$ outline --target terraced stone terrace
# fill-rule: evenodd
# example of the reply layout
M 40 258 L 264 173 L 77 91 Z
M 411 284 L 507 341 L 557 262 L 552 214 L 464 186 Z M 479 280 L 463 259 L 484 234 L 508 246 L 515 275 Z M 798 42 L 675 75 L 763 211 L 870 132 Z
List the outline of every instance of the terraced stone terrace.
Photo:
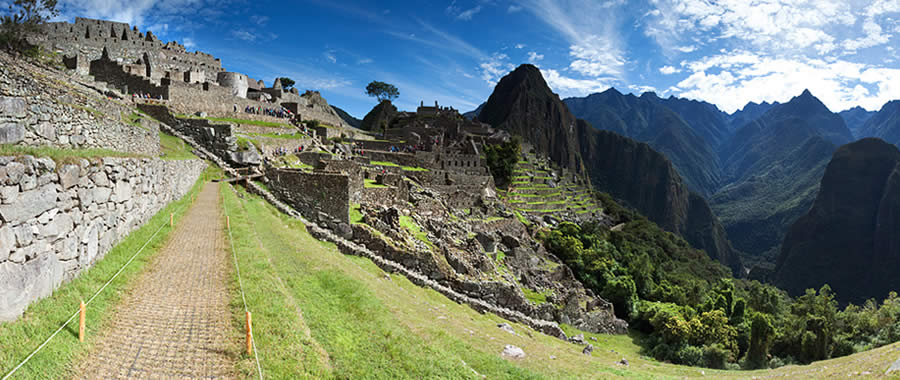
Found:
M 500 197 L 508 202 L 516 211 L 540 217 L 545 215 L 560 216 L 567 214 L 578 216 L 587 216 L 602 213 L 602 207 L 597 200 L 591 196 L 592 190 L 574 181 L 573 177 L 553 168 L 546 161 L 538 159 L 534 154 L 526 154 L 518 163 L 508 190 L 498 190 Z

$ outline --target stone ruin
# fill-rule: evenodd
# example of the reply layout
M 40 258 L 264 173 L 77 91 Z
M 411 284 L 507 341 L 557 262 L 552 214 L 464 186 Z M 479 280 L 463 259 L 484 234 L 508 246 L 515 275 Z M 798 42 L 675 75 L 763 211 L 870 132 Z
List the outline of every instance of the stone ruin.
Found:
M 242 110 L 247 107 L 271 108 L 286 105 L 305 119 L 315 119 L 334 126 L 344 127 L 348 126 L 322 98 L 309 93 L 300 95 L 296 88 L 284 89 L 278 80 L 268 89 L 262 80 L 254 79 L 245 74 L 224 70 L 220 59 L 201 51 L 188 52 L 185 46 L 174 41 L 162 42 L 150 31 L 144 33 L 123 23 L 77 17 L 75 23 L 57 22 L 46 24 L 42 32 L 29 37 L 30 42 L 62 55 L 65 66 L 80 75 L 88 75 L 125 95 L 148 95 L 155 99 L 167 101 L 170 106 L 186 114 L 201 111 L 217 116 L 232 116 L 235 106 Z

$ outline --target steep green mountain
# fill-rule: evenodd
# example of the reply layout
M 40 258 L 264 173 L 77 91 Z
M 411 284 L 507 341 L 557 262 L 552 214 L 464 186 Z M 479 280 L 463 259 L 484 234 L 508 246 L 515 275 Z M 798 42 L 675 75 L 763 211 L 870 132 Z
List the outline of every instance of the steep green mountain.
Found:
M 668 98 L 660 98 L 653 92 L 641 94 L 641 98 L 667 107 L 679 115 L 694 131 L 698 135 L 712 147 L 717 148 L 730 137 L 731 133 L 729 126 L 731 122 L 730 116 L 720 110 L 714 105 L 707 102 L 689 99 L 679 98 L 672 96 Z
M 900 236 L 897 232 L 900 228 L 900 149 L 879 139 L 868 138 L 841 147 L 834 154 L 826 169 L 815 203 L 808 213 L 793 224 L 783 243 L 776 270 L 775 283 L 792 294 L 802 294 L 806 288 L 816 288 L 828 283 L 842 301 L 860 304 L 870 297 L 883 298 L 892 290 L 900 289 Z
M 848 128 L 856 138 L 865 137 L 869 137 L 861 135 L 862 127 L 876 112 L 866 110 L 861 107 L 857 106 L 850 109 L 838 113 L 844 120 Z
M 502 78 L 497 85 L 479 115 L 479 120 L 519 136 L 534 146 L 538 153 L 548 156 L 560 166 L 582 173 L 583 167 L 575 132 L 576 120 L 566 107 L 550 89 L 544 80 L 539 69 L 532 65 L 524 64 Z
M 852 137 L 841 118 L 832 112 L 808 92 L 804 92 L 787 103 L 775 105 L 761 117 L 741 127 L 719 152 L 723 167 L 723 179 L 727 184 L 710 199 L 714 211 L 721 219 L 736 248 L 752 255 L 764 255 L 773 258 L 788 226 L 809 209 L 815 196 L 824 168 L 836 147 L 851 141 Z
M 563 100 L 575 116 L 587 121 L 596 128 L 615 132 L 649 144 L 655 149 L 670 159 L 689 187 L 704 196 L 712 194 L 719 186 L 719 160 L 713 144 L 718 145 L 724 136 L 709 118 L 715 117 L 702 112 L 694 114 L 698 125 L 697 131 L 674 111 L 663 104 L 664 100 L 651 93 L 646 93 L 639 98 L 631 94 L 625 95 L 612 88 L 601 93 L 596 93 L 584 98 L 568 98 Z M 669 102 L 682 110 L 696 108 L 685 102 Z M 699 135 L 698 130 L 703 132 L 703 136 Z
M 567 107 L 549 88 L 537 68 L 531 65 L 523 65 L 500 80 L 480 114 L 479 119 L 523 138 L 541 151 L 546 153 L 559 165 L 586 172 L 597 189 L 606 192 L 634 208 L 664 229 L 681 235 L 694 247 L 705 250 L 709 256 L 717 259 L 736 271 L 741 267 L 740 259 L 728 241 L 724 230 L 702 197 L 690 191 L 670 161 L 648 145 L 611 132 L 598 130 L 583 120 L 576 120 Z
M 750 102 L 741 109 L 733 113 L 729 117 L 729 127 L 732 132 L 740 128 L 758 118 L 764 114 L 773 107 L 779 104 L 778 102 L 772 103 L 765 102 L 761 103 Z
M 896 145 L 900 145 L 900 100 L 895 100 L 885 104 L 880 111 L 871 116 L 860 129 L 860 136 L 871 137 L 877 137 Z
M 356 128 L 360 128 L 362 120 L 356 118 L 340 108 L 332 105 L 331 106 L 342 120 L 351 126 Z

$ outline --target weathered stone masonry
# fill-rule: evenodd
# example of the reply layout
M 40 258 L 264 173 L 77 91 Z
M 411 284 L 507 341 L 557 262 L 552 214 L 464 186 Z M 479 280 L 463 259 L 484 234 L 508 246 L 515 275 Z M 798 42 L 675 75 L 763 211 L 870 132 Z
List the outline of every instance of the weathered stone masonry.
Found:
M 350 184 L 350 179 L 347 175 L 328 173 L 306 173 L 300 170 L 292 169 L 268 169 L 265 175 L 269 181 L 267 187 L 280 199 L 312 220 L 318 220 L 318 213 L 320 212 L 343 223 L 349 224 Z
M 167 204 L 187 193 L 199 177 L 206 164 L 201 160 L 170 161 L 151 159 L 106 158 L 93 162 L 83 159 L 76 163 L 57 163 L 50 158 L 16 157 L 0 157 L 0 267 L 0 322 L 17 319 L 31 302 L 48 295 L 63 282 L 71 279 L 100 259 L 129 233 L 142 225 Z

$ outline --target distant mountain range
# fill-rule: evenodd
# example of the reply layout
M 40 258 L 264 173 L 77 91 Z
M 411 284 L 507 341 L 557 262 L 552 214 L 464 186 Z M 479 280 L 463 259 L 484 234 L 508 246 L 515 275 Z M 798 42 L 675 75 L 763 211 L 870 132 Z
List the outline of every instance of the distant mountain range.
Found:
M 708 255 L 737 271 L 741 268 L 740 258 L 727 239 L 725 231 L 702 196 L 691 191 L 670 161 L 651 146 L 613 132 L 599 130 L 584 120 L 576 119 L 567 106 L 549 89 L 538 68 L 527 64 L 521 66 L 500 80 L 490 97 L 477 114 L 479 120 L 521 136 L 539 152 L 551 157 L 557 164 L 578 173 L 588 175 L 596 189 L 607 192 L 640 212 L 666 230 L 679 234 L 695 247 L 706 251 Z M 644 104 L 645 109 L 635 111 L 629 121 L 638 126 L 662 124 L 658 119 L 667 120 L 674 123 L 681 119 L 671 111 L 654 112 L 654 106 Z M 630 127 L 621 117 L 610 116 L 610 120 L 618 120 L 620 129 Z M 633 121 L 642 119 L 647 123 Z
M 640 96 L 624 95 L 614 88 L 582 98 L 568 98 L 564 100 L 575 116 L 586 120 L 596 128 L 616 132 L 646 143 L 669 158 L 690 188 L 709 200 L 710 205 L 723 224 L 736 248 L 751 257 L 762 257 L 762 261 L 774 262 L 788 227 L 809 209 L 815 198 L 826 165 L 837 147 L 861 137 L 876 136 L 900 145 L 900 102 L 890 102 L 878 113 L 857 108 L 834 114 L 807 90 L 787 103 L 751 103 L 732 114 L 726 114 L 710 103 L 673 97 L 660 98 L 654 93 L 646 93 Z

